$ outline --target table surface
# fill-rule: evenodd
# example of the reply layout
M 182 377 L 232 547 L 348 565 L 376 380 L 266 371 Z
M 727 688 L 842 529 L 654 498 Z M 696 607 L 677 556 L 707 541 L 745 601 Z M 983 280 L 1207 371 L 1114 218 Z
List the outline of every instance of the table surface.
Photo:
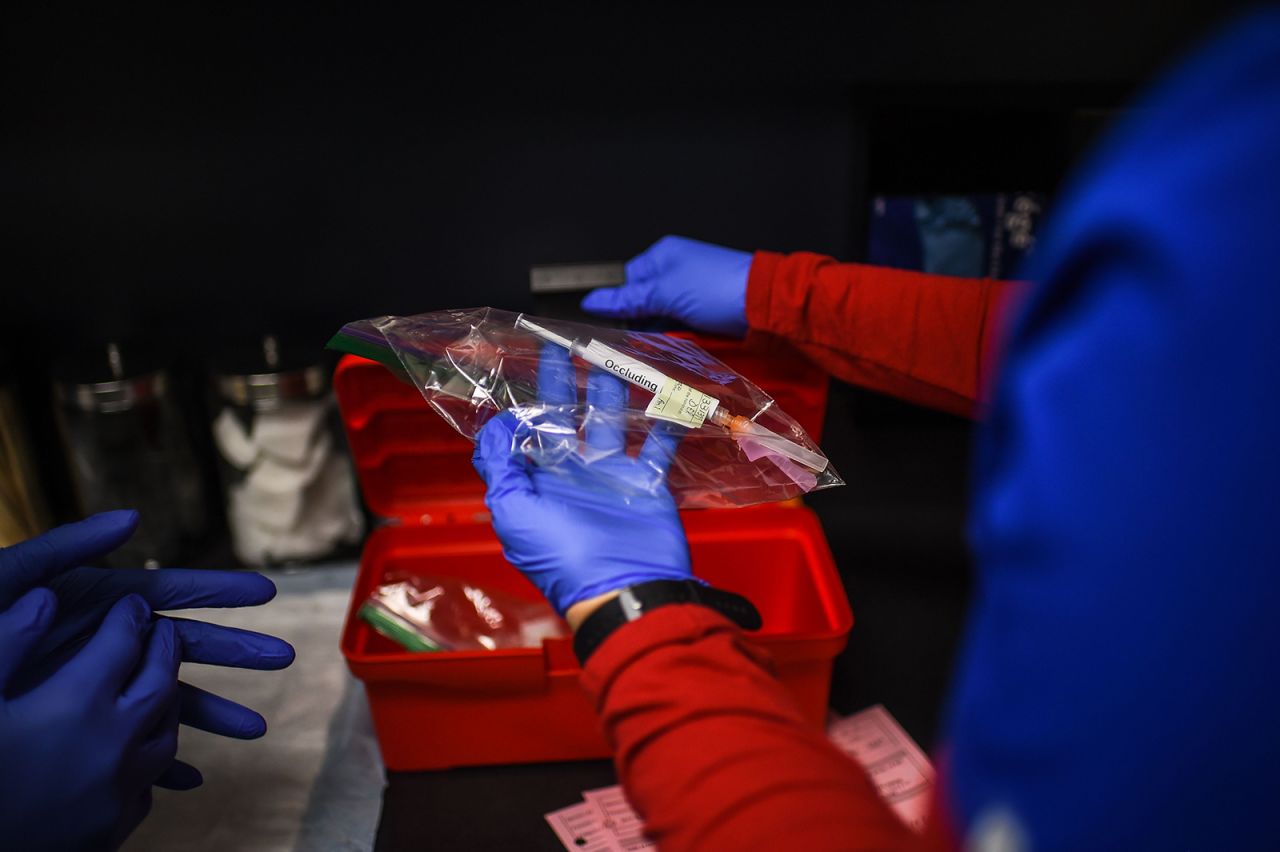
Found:
M 553 852 L 565 849 L 542 817 L 547 813 L 581 802 L 581 792 L 618 783 L 610 761 L 600 760 L 532 765 L 481 767 L 417 773 L 389 773 L 375 849 L 380 850 L 467 850 L 473 852 L 524 850 Z

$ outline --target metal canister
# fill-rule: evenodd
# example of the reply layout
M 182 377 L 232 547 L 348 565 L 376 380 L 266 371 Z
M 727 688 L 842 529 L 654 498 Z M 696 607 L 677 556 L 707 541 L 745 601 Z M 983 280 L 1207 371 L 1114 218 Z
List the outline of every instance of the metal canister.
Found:
M 206 525 L 202 480 L 181 410 L 173 395 L 170 373 L 145 356 L 126 357 L 121 346 L 111 343 L 99 351 L 62 362 L 57 372 L 54 384 L 58 423 L 80 511 L 86 514 L 121 508 L 137 509 L 141 516 L 140 528 L 128 542 L 106 558 L 109 564 L 121 567 L 154 567 L 175 562 L 183 554 L 183 542 L 201 535 Z

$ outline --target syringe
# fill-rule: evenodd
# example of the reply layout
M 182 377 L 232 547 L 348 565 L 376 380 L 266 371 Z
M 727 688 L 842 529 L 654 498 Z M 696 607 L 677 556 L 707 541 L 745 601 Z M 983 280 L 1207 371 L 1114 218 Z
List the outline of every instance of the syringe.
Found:
M 537 324 L 520 315 L 517 319 L 516 326 L 527 330 L 544 340 L 564 348 L 583 360 L 653 394 L 653 399 L 646 410 L 646 415 L 696 429 L 707 422 L 726 430 L 737 439 L 748 439 L 769 450 L 821 474 L 829 464 L 825 457 L 779 435 L 747 418 L 727 411 L 717 399 L 669 377 L 647 364 L 624 354 L 596 340 L 573 340 Z

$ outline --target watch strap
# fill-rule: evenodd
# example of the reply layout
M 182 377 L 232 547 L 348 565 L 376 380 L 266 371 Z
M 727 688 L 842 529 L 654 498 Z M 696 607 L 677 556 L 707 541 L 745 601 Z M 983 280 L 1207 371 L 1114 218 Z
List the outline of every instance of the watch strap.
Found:
M 706 585 L 694 580 L 657 580 L 624 587 L 616 597 L 601 605 L 580 625 L 574 636 L 574 651 L 582 665 L 605 639 L 621 626 L 640 617 L 649 611 L 666 605 L 690 603 L 707 607 L 720 613 L 744 629 L 755 630 L 763 624 L 759 612 L 749 600 L 742 596 Z

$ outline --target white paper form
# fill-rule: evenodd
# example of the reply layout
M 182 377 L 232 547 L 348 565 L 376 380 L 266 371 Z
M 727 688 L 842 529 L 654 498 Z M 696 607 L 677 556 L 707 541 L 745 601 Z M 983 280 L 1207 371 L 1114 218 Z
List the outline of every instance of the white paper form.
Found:
M 917 832 L 924 830 L 936 774 L 928 758 L 883 706 L 876 705 L 850 717 L 832 720 L 827 733 L 834 744 L 864 767 L 881 795 L 904 823 Z M 629 803 L 619 785 L 583 792 L 584 802 L 546 815 L 546 819 L 567 849 L 591 852 L 643 852 L 657 849 L 656 844 L 644 835 L 644 824 Z
M 625 852 L 639 852 L 643 850 L 656 850 L 656 844 L 646 836 L 644 823 L 628 802 L 620 786 L 615 786 L 583 792 L 585 802 L 595 807 L 602 824 L 610 832 L 617 847 Z
M 615 844 L 612 833 L 603 825 L 596 806 L 583 802 L 545 815 L 546 820 L 566 849 L 584 852 L 620 852 L 621 848 Z
M 936 773 L 925 754 L 882 705 L 876 705 L 854 715 L 833 721 L 828 728 L 828 736 L 839 748 L 863 766 L 886 802 L 909 827 L 918 832 L 923 831 L 928 814 Z

